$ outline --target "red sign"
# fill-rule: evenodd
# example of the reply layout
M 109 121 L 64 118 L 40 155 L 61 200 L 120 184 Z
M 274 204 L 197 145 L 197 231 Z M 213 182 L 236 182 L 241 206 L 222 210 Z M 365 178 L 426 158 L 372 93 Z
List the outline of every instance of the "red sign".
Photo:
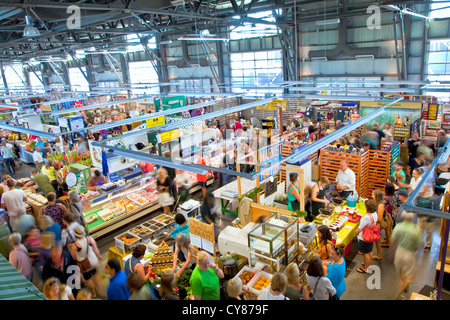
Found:
M 79 101 L 75 101 L 75 107 L 78 108 L 83 107 L 83 102 Z

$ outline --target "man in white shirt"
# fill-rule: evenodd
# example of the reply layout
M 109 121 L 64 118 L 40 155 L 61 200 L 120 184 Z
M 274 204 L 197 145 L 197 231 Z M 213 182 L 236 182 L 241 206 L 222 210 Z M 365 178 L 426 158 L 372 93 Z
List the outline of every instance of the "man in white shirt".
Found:
M 7 182 L 8 191 L 4 192 L 1 198 L 1 207 L 7 211 L 10 221 L 11 230 L 16 231 L 17 222 L 22 215 L 26 212 L 24 201 L 28 200 L 27 199 L 26 195 L 22 189 L 14 189 L 15 183 L 11 178 Z
M 354 172 L 349 168 L 348 167 L 348 163 L 345 159 L 340 162 L 340 169 L 336 178 L 336 189 L 338 193 L 339 191 L 339 195 L 345 199 L 351 194 L 355 191 L 356 181 L 356 177 Z
M 43 164 L 43 159 L 42 155 L 40 151 L 40 147 L 36 145 L 35 150 L 33 153 L 33 160 L 35 163 L 37 167 Z

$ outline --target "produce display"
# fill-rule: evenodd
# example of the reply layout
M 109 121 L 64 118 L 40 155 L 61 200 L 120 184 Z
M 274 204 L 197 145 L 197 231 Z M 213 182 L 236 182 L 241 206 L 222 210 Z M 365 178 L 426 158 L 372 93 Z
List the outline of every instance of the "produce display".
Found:
M 264 288 L 265 288 L 270 284 L 271 280 L 270 278 L 267 278 L 263 275 L 261 275 L 253 286 L 254 289 L 260 291 Z

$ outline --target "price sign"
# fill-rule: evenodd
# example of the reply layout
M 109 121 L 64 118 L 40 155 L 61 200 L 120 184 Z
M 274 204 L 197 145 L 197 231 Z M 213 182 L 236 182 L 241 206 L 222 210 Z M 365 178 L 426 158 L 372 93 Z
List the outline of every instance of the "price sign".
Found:
M 157 117 L 149 119 L 146 120 L 147 126 L 147 128 L 151 128 L 163 125 L 165 124 L 165 117 L 163 116 L 159 116 L 161 117 Z
M 115 243 L 116 249 L 119 253 L 124 254 L 125 254 L 125 251 L 124 242 L 121 241 L 117 239 L 115 239 Z

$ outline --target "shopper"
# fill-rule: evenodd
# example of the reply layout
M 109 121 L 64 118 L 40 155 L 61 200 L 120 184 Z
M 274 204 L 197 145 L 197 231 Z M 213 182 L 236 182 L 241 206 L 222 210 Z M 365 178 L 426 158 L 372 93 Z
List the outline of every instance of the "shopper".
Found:
M 220 220 L 218 216 L 217 215 L 217 209 L 215 205 L 215 198 L 213 194 L 212 193 L 208 193 L 201 207 L 201 217 L 202 222 L 210 224 L 214 224 L 214 230 L 216 242 L 217 242 L 219 233 L 222 228 Z
M 174 186 L 173 181 L 168 175 L 167 171 L 163 167 L 157 171 L 157 180 L 156 182 L 158 194 L 158 198 L 159 202 L 163 208 L 164 214 L 170 215 L 171 211 L 171 207 L 174 205 L 175 201 L 176 194 L 174 194 Z
M 338 300 L 346 290 L 345 275 L 346 266 L 345 259 L 343 258 L 345 246 L 341 244 L 337 246 L 336 245 L 332 245 L 330 253 L 330 257 L 331 261 L 323 266 L 324 270 L 325 277 L 329 279 L 331 283 L 336 290 L 336 295 Z
M 93 191 L 100 190 L 102 185 L 106 183 L 107 183 L 107 181 L 105 177 L 101 174 L 99 170 L 95 170 L 94 173 L 94 175 L 88 180 L 87 189 Z
M 130 273 L 127 278 L 126 282 L 130 290 L 131 295 L 129 299 L 130 300 L 155 300 L 155 298 L 152 294 L 150 289 L 148 285 L 146 285 L 146 281 L 142 279 L 139 275 L 131 273 Z
M 43 288 L 43 293 L 45 297 L 49 300 L 74 300 L 73 297 L 72 291 L 70 287 L 61 283 L 57 278 L 53 277 L 45 281 Z
M 56 174 L 53 160 L 49 159 L 43 167 L 42 165 L 41 172 L 42 174 L 48 177 L 48 179 L 51 185 L 53 186 L 54 190 L 57 190 L 58 188 L 58 184 L 56 178 Z
M 385 135 L 384 131 L 381 130 L 380 131 L 378 122 L 374 121 L 372 123 L 373 128 L 372 130 L 376 132 L 378 135 L 378 145 L 380 145 L 382 139 L 385 138 Z
M 18 232 L 23 236 L 25 236 L 31 228 L 36 226 L 36 222 L 35 219 L 32 214 L 27 213 L 22 215 L 17 219 L 16 224 L 16 231 Z
M 320 258 L 323 260 L 329 260 L 330 258 L 330 254 L 333 243 L 332 238 L 331 232 L 328 226 L 326 225 L 322 225 L 318 227 L 319 250 Z
M 310 298 L 313 300 L 329 300 L 330 296 L 334 296 L 336 294 L 336 290 L 333 286 L 329 278 L 324 277 L 324 271 L 322 263 L 320 257 L 315 256 L 310 260 L 307 270 L 307 274 L 306 278 L 310 289 Z
M 203 198 L 205 199 L 206 197 L 207 179 L 207 175 L 205 174 L 197 174 L 197 181 L 202 191 Z M 198 160 L 197 159 L 197 164 L 204 165 L 206 165 L 205 159 L 204 158 L 200 156 Z
M 17 222 L 21 215 L 25 214 L 26 211 L 24 202 L 28 200 L 24 191 L 20 189 L 15 189 L 15 182 L 11 179 L 7 181 L 7 186 L 8 190 L 3 193 L 1 200 L 1 207 L 7 211 L 9 223 L 10 227 L 12 231 L 16 231 L 16 226 Z
M 348 167 L 348 163 L 345 159 L 340 162 L 340 169 L 338 172 L 336 179 L 336 189 L 339 193 L 339 195 L 345 199 L 351 194 L 355 191 L 356 181 L 356 177 L 354 172 Z
M 127 277 L 131 274 L 137 274 L 144 282 L 147 277 L 147 275 L 144 270 L 144 266 L 142 265 L 141 260 L 144 258 L 146 250 L 146 246 L 142 244 L 139 244 L 134 247 L 131 258 L 128 259 L 124 264 L 124 270 Z
M 439 230 L 440 219 L 427 215 L 417 215 L 417 225 L 418 229 L 422 232 L 425 237 L 425 242 L 424 252 L 430 251 L 432 244 L 433 237 L 433 233 Z M 442 211 L 441 201 L 443 196 L 445 192 L 445 188 L 437 185 L 435 185 L 434 190 L 434 196 L 431 200 L 431 209 L 438 211 Z
M 65 227 L 62 231 L 62 245 L 63 247 L 70 243 L 76 242 L 77 240 L 73 232 L 74 229 L 80 225 L 75 219 L 75 217 L 70 213 L 64 213 L 62 219 L 65 226 Z
M 293 262 L 286 267 L 285 272 L 287 279 L 287 283 L 285 292 L 285 296 L 290 300 L 309 300 L 309 294 L 308 292 L 301 283 L 300 275 L 300 271 L 297 263 Z
M 9 255 L 9 262 L 24 276 L 30 281 L 32 281 L 33 272 L 32 268 L 32 264 L 28 254 L 28 250 L 25 247 L 21 242 L 22 238 L 20 234 L 16 232 L 13 233 L 8 236 L 8 241 L 12 249 Z
M 54 234 L 51 232 L 43 232 L 41 236 L 41 242 L 39 252 L 39 264 L 41 276 L 44 281 L 52 277 L 55 277 L 61 280 L 65 279 L 61 269 L 62 268 L 60 251 L 56 243 Z
M 404 178 L 406 175 L 404 171 L 404 162 L 399 160 L 394 163 L 394 172 L 393 176 L 395 177 L 395 174 L 402 174 Z M 404 179 L 400 181 L 400 182 L 404 184 L 406 182 L 405 177 Z
M 72 190 L 68 192 L 69 207 L 69 211 L 74 217 L 77 222 L 84 227 L 86 231 L 88 231 L 87 224 L 84 217 L 82 208 L 82 204 L 78 194 L 76 190 Z
M 14 162 L 15 155 L 14 154 L 12 149 L 12 145 L 8 144 L 5 138 L 2 142 L 2 146 L 0 150 L 0 152 L 6 167 L 8 170 L 9 174 L 14 175 L 15 175 Z
M 325 196 L 325 187 L 329 185 L 331 183 L 330 182 L 327 177 L 323 176 L 322 176 L 317 183 L 313 186 L 311 196 L 311 213 L 314 218 L 320 213 L 319 210 L 321 208 L 325 208 L 330 202 Z
M 190 248 L 190 237 L 184 233 L 179 233 L 175 238 L 175 248 L 173 256 L 173 265 L 171 271 L 175 272 L 178 260 L 184 262 L 180 269 L 175 274 L 176 278 L 179 278 L 184 270 L 188 268 L 193 269 L 195 268 L 195 264 L 192 252 Z
M 379 189 L 374 189 L 372 192 L 372 199 L 376 202 L 377 206 L 377 225 L 380 226 L 381 222 L 383 219 L 386 213 L 386 211 L 384 195 L 383 191 Z M 377 255 L 373 255 L 373 259 L 376 260 L 380 260 L 382 259 L 381 252 L 381 239 L 380 239 L 375 242 L 375 246 L 377 251 Z
M 416 253 L 424 245 L 422 232 L 414 225 L 414 213 L 402 212 L 402 218 L 403 222 L 400 223 L 395 227 L 391 237 L 392 243 L 392 247 L 395 251 L 394 265 L 400 277 L 401 281 L 396 295 L 397 299 L 402 298 L 402 294 L 408 290 L 408 286 L 413 280 L 416 270 Z
M 175 292 L 174 288 L 176 284 L 176 278 L 172 270 L 167 270 L 162 274 L 161 279 L 161 283 L 159 291 L 159 295 L 161 300 L 178 300 L 180 299 L 176 292 Z
M 56 202 L 56 194 L 53 192 L 49 192 L 47 196 L 48 203 L 40 209 L 39 214 L 39 216 L 46 215 L 50 216 L 51 218 L 61 226 L 61 230 L 65 228 L 65 226 L 62 218 L 64 214 L 68 214 L 68 210 L 67 209 L 63 204 L 59 203 Z
M 38 217 L 38 223 L 39 227 L 42 232 L 50 232 L 54 234 L 56 244 L 61 245 L 62 238 L 61 231 L 61 226 L 53 220 L 50 216 L 45 215 Z
M 425 154 L 419 151 L 417 151 L 415 157 L 411 157 L 408 163 L 408 173 L 411 174 L 414 169 L 424 166 L 425 156 Z
M 300 190 L 297 186 L 297 185 L 299 181 L 298 173 L 292 171 L 289 175 L 290 184 L 288 188 L 287 198 L 288 200 L 288 210 L 292 211 L 296 211 L 300 210 L 300 203 L 302 200 L 300 196 Z
M 276 272 L 273 276 L 270 283 L 268 287 L 263 289 L 256 300 L 290 300 L 285 295 L 287 283 L 287 278 L 285 274 L 280 272 Z
M 223 278 L 224 274 L 222 270 L 217 266 L 213 262 L 211 256 L 205 251 L 201 251 L 198 255 L 197 260 L 197 264 L 190 278 L 190 283 L 194 300 L 220 300 L 220 291 L 219 280 Z
M 391 236 L 395 221 L 394 220 L 395 213 L 397 207 L 397 203 L 398 199 L 396 198 L 395 191 L 395 187 L 392 183 L 388 182 L 387 181 L 385 188 L 384 197 L 386 210 L 386 214 L 389 214 L 391 218 L 392 222 L 392 226 L 384 229 L 385 231 L 385 240 L 381 242 L 381 246 L 384 247 L 389 247 L 390 245 L 390 236 Z
M 42 154 L 44 161 L 45 165 L 47 163 L 48 159 L 48 154 L 52 152 L 51 151 L 49 147 L 49 143 L 45 141 L 44 146 L 42 150 Z
M 25 187 L 34 186 L 32 185 L 37 185 L 42 193 L 46 195 L 51 192 L 53 193 L 56 191 L 50 183 L 50 182 L 49 178 L 45 175 L 41 173 L 40 173 L 34 168 L 33 167 L 30 171 L 32 178 L 31 176 L 31 181 L 27 182 L 24 186 Z
M 356 271 L 360 273 L 368 273 L 368 269 L 372 263 L 373 257 L 373 252 L 372 254 L 373 246 L 373 242 L 365 242 L 362 236 L 364 229 L 371 226 L 376 224 L 378 219 L 377 208 L 378 207 L 375 201 L 371 199 L 365 200 L 365 208 L 367 213 L 361 218 L 360 223 L 356 231 L 356 235 L 358 236 L 359 251 L 363 254 L 364 261 L 361 268 L 357 268 Z
M 85 138 L 81 136 L 79 138 L 78 136 L 77 150 L 80 155 L 85 153 L 89 151 L 89 145 Z
M 179 171 L 174 181 L 176 183 L 178 190 L 177 188 L 177 192 L 179 199 L 179 204 L 181 204 L 189 200 L 190 195 L 189 194 L 189 190 L 191 189 L 192 185 L 190 181 L 190 176 L 183 170 L 179 170 Z
M 408 153 L 409 157 L 408 160 L 413 158 L 416 156 L 417 148 L 421 145 L 419 135 L 417 131 L 415 131 L 412 133 L 412 137 L 408 140 L 407 145 L 408 149 Z
M 35 145 L 33 155 L 32 153 L 34 163 L 36 167 L 36 168 L 40 169 L 44 162 L 43 159 L 40 147 Z
M 79 290 L 76 296 L 76 300 L 92 300 L 92 294 L 88 289 L 84 288 L 83 288 Z
M 227 282 L 227 288 L 226 286 L 227 292 L 228 300 L 235 301 L 239 301 L 246 300 L 244 296 L 242 280 L 238 277 L 234 277 Z
M 393 135 L 391 126 L 392 125 L 388 122 L 384 124 L 385 129 L 383 129 L 383 132 L 385 135 L 386 140 L 392 141 L 393 139 Z
M 77 239 L 77 241 L 71 244 L 68 244 L 68 248 L 73 258 L 77 263 L 80 266 L 82 274 L 88 288 L 91 290 L 93 299 L 96 299 L 97 296 L 96 291 L 101 295 L 100 283 L 100 279 L 97 270 L 97 266 L 99 261 L 103 259 L 99 251 L 95 240 L 91 237 L 85 235 L 85 229 L 81 226 L 77 226 L 73 231 L 73 233 Z M 86 268 L 83 267 L 83 263 L 87 260 L 89 262 Z
M 116 258 L 108 260 L 105 266 L 105 270 L 106 274 L 110 276 L 109 284 L 107 290 L 107 300 L 130 300 L 130 294 L 129 289 L 127 283 L 127 277 L 124 271 L 122 271 L 120 263 Z

